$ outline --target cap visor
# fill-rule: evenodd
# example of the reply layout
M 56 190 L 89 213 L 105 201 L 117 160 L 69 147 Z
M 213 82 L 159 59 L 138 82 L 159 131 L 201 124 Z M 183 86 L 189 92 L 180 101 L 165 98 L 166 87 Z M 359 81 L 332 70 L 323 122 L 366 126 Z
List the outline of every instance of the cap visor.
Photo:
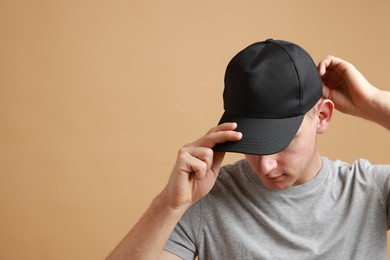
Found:
M 299 116 L 280 119 L 246 118 L 231 116 L 225 112 L 222 117 L 219 123 L 220 124 L 227 122 L 237 122 L 237 127 L 235 131 L 243 133 L 242 139 L 238 141 L 230 141 L 218 144 L 213 149 L 214 151 L 225 152 L 233 152 L 246 154 L 263 155 L 278 153 L 288 146 L 296 134 L 303 120 L 304 115 L 299 115 Z

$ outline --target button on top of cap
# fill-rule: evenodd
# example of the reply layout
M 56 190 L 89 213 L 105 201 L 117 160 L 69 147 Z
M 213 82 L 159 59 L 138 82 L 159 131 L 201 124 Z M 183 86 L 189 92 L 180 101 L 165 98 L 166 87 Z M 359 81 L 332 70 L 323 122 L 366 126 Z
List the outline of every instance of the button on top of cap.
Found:
M 271 38 L 267 39 L 265 42 L 267 43 L 271 43 L 275 41 Z

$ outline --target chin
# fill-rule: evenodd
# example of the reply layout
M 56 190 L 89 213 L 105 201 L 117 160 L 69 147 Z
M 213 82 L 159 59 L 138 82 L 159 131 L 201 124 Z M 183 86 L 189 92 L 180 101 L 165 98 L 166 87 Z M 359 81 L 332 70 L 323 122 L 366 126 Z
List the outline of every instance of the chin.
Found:
M 282 190 L 290 188 L 293 185 L 281 184 L 265 184 L 265 185 L 268 189 L 277 190 Z
M 294 183 L 290 181 L 286 180 L 282 181 L 276 182 L 269 181 L 265 181 L 263 182 L 265 186 L 269 189 L 278 190 L 282 190 L 287 189 L 295 185 L 294 184 Z

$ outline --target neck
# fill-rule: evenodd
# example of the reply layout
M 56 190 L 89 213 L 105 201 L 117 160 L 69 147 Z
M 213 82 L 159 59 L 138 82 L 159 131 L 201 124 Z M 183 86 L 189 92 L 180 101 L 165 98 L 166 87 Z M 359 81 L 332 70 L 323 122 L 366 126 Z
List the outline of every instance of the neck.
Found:
M 296 183 L 293 185 L 300 185 L 308 182 L 315 178 L 319 172 L 322 167 L 323 164 L 320 153 L 319 153 L 318 149 L 316 149 L 308 165 L 305 170 L 305 172 L 300 179 L 298 179 Z

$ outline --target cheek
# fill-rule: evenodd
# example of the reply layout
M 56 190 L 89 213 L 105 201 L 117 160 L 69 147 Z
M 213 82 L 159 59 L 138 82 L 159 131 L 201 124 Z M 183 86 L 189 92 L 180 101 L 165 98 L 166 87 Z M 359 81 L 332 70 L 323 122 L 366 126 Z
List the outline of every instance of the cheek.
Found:
M 314 153 L 316 144 L 316 140 L 314 136 L 313 138 L 308 138 L 304 140 L 298 138 L 298 139 L 293 141 L 293 143 L 283 151 L 283 161 L 285 164 L 290 166 L 296 169 L 299 169 L 304 168 L 307 163 L 307 161 L 311 160 L 312 156 Z
M 306 142 L 302 143 L 302 144 L 299 148 L 297 153 L 297 157 L 304 158 L 310 158 L 311 153 L 314 151 L 314 144 L 312 140 L 307 140 Z
M 310 125 L 310 127 L 307 127 L 298 135 L 296 137 L 291 143 L 288 148 L 292 148 L 292 150 L 295 150 L 298 155 L 303 156 L 307 155 L 306 156 L 314 151 L 316 146 L 316 140 L 317 136 L 316 132 L 316 128 L 314 125 Z

